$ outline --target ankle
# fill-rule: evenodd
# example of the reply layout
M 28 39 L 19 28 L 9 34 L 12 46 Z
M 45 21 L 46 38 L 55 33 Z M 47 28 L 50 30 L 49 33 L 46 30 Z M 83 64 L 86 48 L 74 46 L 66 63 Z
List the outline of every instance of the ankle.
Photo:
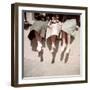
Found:
M 37 41 L 38 46 L 41 46 L 42 48 L 42 45 L 40 41 Z

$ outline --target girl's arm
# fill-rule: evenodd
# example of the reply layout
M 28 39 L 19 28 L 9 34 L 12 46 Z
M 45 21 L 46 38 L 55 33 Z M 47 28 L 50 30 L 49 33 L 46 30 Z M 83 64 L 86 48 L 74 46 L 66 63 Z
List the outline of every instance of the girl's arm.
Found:
M 48 24 L 48 27 L 52 26 L 51 25 L 51 19 Z

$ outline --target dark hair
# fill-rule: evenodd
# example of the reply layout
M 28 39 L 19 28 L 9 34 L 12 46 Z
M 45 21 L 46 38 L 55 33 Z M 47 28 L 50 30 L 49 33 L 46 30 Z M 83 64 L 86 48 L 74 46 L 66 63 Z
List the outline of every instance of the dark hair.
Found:
M 40 15 L 42 21 L 46 21 L 46 16 L 42 15 Z
M 38 13 L 34 13 L 34 18 L 37 20 L 41 20 L 40 14 Z

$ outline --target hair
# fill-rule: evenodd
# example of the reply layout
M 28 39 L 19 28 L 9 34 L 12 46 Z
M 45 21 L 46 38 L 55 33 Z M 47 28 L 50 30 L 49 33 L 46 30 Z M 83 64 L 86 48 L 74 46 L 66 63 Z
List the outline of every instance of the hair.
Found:
M 42 21 L 46 21 L 46 16 L 42 15 L 40 15 Z
M 40 14 L 38 13 L 34 13 L 34 18 L 37 20 L 41 20 Z

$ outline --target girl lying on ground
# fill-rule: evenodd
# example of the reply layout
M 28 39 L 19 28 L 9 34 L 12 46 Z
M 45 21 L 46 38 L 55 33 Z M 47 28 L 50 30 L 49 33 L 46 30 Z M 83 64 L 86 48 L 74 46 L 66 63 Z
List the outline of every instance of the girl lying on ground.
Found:
M 71 47 L 71 44 L 72 42 L 75 38 L 75 30 L 76 32 L 79 28 L 79 26 L 77 24 L 76 19 L 66 19 L 62 24 L 62 45 L 61 50 L 62 54 L 63 54 L 63 53 L 66 47 L 66 55 L 68 55 L 70 51 Z M 62 56 L 62 55 L 61 55 L 61 56 Z
M 44 25 L 45 27 L 45 21 L 42 20 L 42 16 L 41 15 L 39 16 L 38 14 L 37 19 L 36 21 L 35 19 L 35 21 L 32 25 L 30 29 L 30 32 L 28 36 L 29 39 L 32 40 L 35 38 L 36 38 L 37 44 L 36 50 L 39 52 L 41 51 L 42 47 L 42 39 L 45 38 L 45 30 Z
M 56 48 L 56 44 L 55 46 L 57 37 L 59 35 L 61 28 L 61 22 L 59 21 L 59 17 L 57 15 L 53 15 L 55 16 L 52 16 L 51 20 L 49 21 L 47 30 L 46 34 L 46 38 L 47 40 L 50 39 L 51 43 L 51 52 L 52 54 L 55 50 Z

